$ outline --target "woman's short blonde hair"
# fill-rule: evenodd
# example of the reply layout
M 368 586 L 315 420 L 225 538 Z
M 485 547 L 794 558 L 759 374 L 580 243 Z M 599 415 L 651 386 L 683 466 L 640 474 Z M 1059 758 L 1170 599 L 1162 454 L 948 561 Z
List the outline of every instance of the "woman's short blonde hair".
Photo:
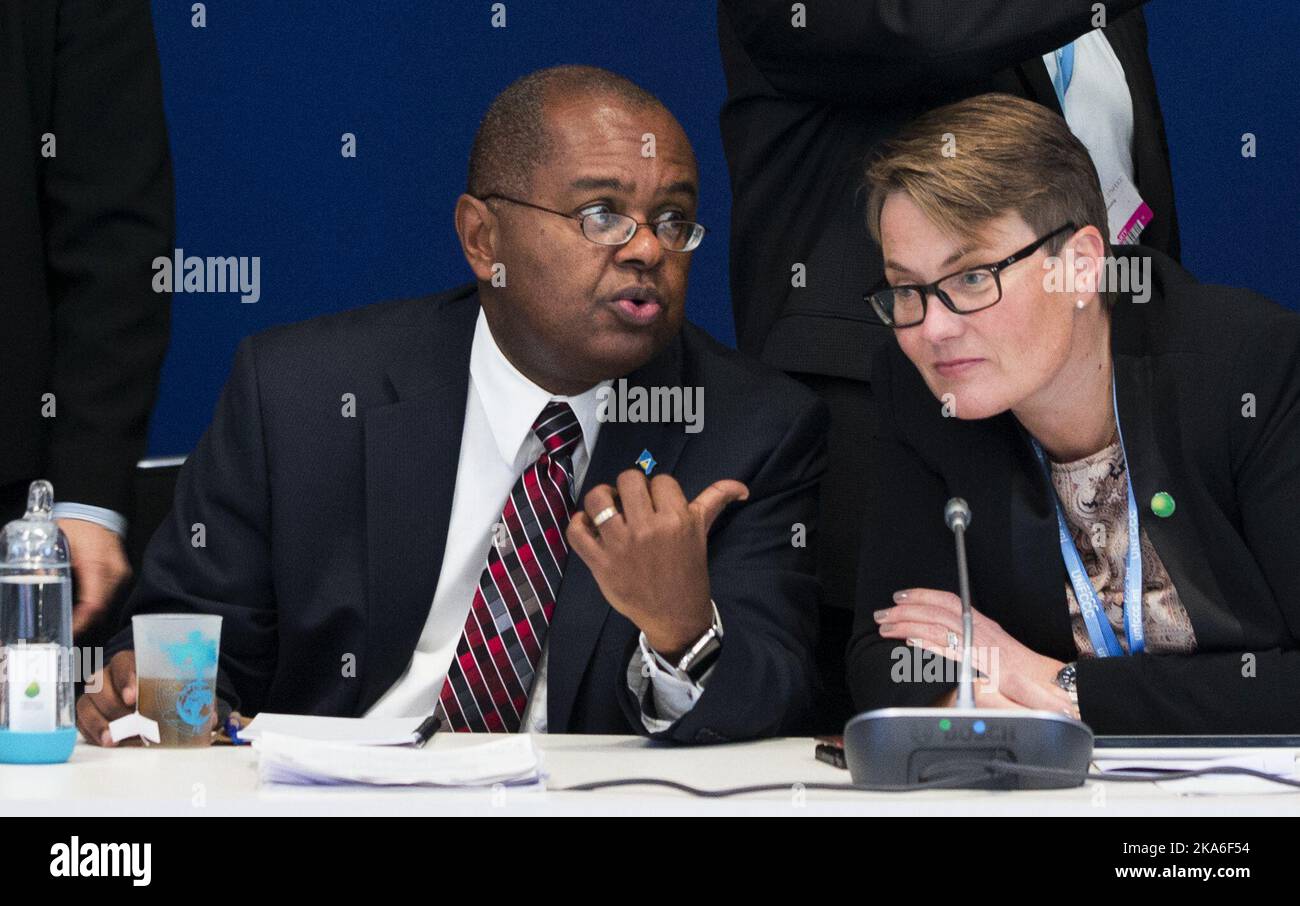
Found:
M 966 238 L 977 234 L 984 225 L 1008 213 L 1017 212 L 1039 237 L 1071 222 L 1077 228 L 1092 224 L 1101 232 L 1107 257 L 1111 254 L 1106 207 L 1096 171 L 1087 149 L 1071 131 L 1063 118 L 1040 104 L 1007 94 L 989 93 L 928 111 L 904 127 L 897 136 L 881 145 L 866 166 L 867 226 L 872 238 L 880 244 L 880 216 L 887 196 L 899 191 L 906 193 L 928 219 L 949 235 Z M 1057 252 L 1068 235 L 1064 234 L 1047 245 L 1049 253 Z

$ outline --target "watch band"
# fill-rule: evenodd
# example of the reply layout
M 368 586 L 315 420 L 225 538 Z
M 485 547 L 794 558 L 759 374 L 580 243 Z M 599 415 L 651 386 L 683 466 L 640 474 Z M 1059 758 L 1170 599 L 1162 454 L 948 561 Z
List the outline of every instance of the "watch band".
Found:
M 1066 691 L 1071 702 L 1072 714 L 1076 719 L 1080 717 L 1079 700 L 1077 689 L 1077 662 L 1071 662 L 1064 665 L 1057 673 L 1055 679 L 1056 685 Z
M 676 669 L 687 674 L 694 683 L 698 684 L 720 654 L 723 634 L 722 627 L 716 604 L 711 601 L 713 612 L 713 621 L 711 626 L 683 656 L 676 665 Z

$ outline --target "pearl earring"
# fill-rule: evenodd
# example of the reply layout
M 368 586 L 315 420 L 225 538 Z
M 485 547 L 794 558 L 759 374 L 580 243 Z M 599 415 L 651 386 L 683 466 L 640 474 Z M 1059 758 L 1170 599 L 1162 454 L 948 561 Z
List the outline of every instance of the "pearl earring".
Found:
M 1076 304 L 1078 309 L 1082 310 L 1086 305 L 1086 301 L 1083 299 L 1079 299 Z

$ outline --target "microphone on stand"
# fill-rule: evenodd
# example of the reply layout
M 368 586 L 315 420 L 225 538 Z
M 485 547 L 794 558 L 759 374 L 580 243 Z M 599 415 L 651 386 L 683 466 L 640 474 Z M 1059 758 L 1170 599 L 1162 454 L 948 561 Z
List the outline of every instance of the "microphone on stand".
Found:
M 959 590 L 962 608 L 962 644 L 963 656 L 960 664 L 958 698 L 955 706 L 960 709 L 975 709 L 973 687 L 973 618 L 969 592 L 969 581 L 964 536 L 971 519 L 970 509 L 965 500 L 955 497 L 947 502 L 944 513 L 945 521 L 955 537 L 959 582 Z
M 1087 725 L 1063 713 L 1024 709 L 978 709 L 974 700 L 973 663 L 973 617 L 964 534 L 971 524 L 971 509 L 963 499 L 954 497 L 944 507 L 944 520 L 954 535 L 962 613 L 962 651 L 956 707 L 889 707 L 860 713 L 847 722 L 844 729 L 844 754 L 854 785 L 870 788 L 897 789 L 932 782 L 950 788 L 987 789 L 1043 789 L 1082 786 L 1091 759 L 1094 735 Z

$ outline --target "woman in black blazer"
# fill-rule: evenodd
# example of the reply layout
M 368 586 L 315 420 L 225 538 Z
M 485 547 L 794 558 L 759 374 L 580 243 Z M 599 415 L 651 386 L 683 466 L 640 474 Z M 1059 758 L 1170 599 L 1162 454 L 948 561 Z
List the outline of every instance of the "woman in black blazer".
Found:
M 870 227 L 885 252 L 888 282 L 868 298 L 899 341 L 876 360 L 865 535 L 861 553 L 855 627 L 848 653 L 849 686 L 859 709 L 951 703 L 962 637 L 953 540 L 942 516 L 947 499 L 967 499 L 973 515 L 967 535 L 975 629 L 978 706 L 1047 708 L 1078 715 L 1098 733 L 1300 733 L 1300 316 L 1247 291 L 1201 285 L 1167 256 L 1137 246 L 1119 260 L 1110 255 L 1103 198 L 1087 153 L 1057 116 L 1006 95 L 985 95 L 926 114 L 886 147 L 868 169 Z M 1141 546 L 1130 548 L 1129 487 Z

